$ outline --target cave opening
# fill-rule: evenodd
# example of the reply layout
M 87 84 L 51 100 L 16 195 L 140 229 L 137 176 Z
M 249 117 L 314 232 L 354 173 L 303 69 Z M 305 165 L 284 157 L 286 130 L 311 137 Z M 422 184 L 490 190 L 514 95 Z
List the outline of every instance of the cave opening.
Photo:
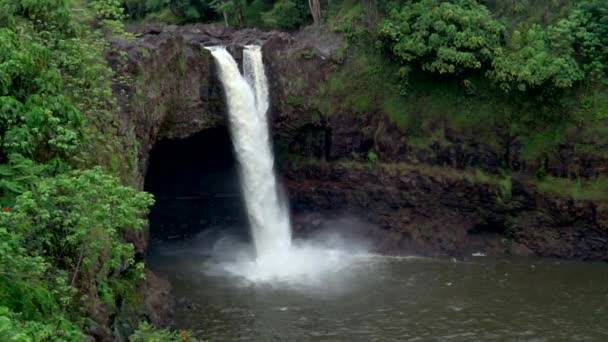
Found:
M 144 186 L 144 189 L 155 196 L 156 202 L 149 214 L 151 241 L 159 241 L 189 237 L 210 228 L 219 229 L 223 227 L 240 230 L 240 235 L 247 236 L 246 225 L 246 216 L 239 186 L 237 163 L 227 127 L 222 126 L 202 131 L 184 139 L 167 139 L 157 142 L 152 148 Z

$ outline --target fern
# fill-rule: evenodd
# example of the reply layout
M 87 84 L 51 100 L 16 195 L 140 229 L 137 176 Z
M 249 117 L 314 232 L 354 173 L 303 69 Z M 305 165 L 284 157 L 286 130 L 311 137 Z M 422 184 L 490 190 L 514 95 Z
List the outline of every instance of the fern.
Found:
M 43 164 L 38 164 L 33 161 L 18 154 L 14 154 L 9 157 L 9 164 L 0 165 L 0 206 L 5 207 L 11 207 L 18 195 L 30 189 L 33 183 L 36 181 L 47 171 L 48 167 Z

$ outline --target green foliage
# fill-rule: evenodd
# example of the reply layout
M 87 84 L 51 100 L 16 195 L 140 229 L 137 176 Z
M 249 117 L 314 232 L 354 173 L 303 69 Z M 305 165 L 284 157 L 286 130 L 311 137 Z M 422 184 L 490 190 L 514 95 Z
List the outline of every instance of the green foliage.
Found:
M 176 14 L 178 17 L 182 18 L 183 22 L 192 22 L 197 21 L 204 17 L 205 13 L 212 9 L 211 2 L 205 1 L 198 1 L 178 0 L 172 2 L 170 6 L 172 12 Z
M 0 215 L 0 234 L 2 238 L 0 246 L 0 276 L 3 280 L 0 284 L 1 290 L 0 299 L 3 305 L 19 311 L 28 319 L 36 319 L 45 314 L 53 314 L 58 312 L 59 303 L 53 300 L 51 290 L 47 285 L 44 277 L 50 266 L 42 257 L 29 255 L 23 245 L 24 239 L 18 230 L 8 229 L 12 224 L 14 214 L 3 211 Z
M 513 86 L 521 91 L 541 86 L 553 86 L 559 88 L 571 88 L 575 82 L 582 80 L 584 76 L 573 56 L 570 39 L 571 28 L 567 22 L 561 21 L 561 26 L 553 28 L 549 31 L 545 31 L 538 25 L 533 25 L 528 31 L 523 34 L 516 30 L 512 33 L 509 43 L 509 49 L 502 50 L 492 61 L 493 69 L 488 72 L 489 77 L 500 84 L 503 89 L 508 91 Z
M 91 0 L 91 7 L 98 20 L 102 23 L 100 24 L 113 35 L 125 38 L 132 38 L 132 36 L 125 32 L 123 21 L 126 17 L 125 11 L 122 0 Z
M 508 204 L 512 199 L 512 182 L 510 177 L 506 176 L 501 178 L 498 182 L 498 188 L 499 192 L 497 197 L 497 201 L 502 204 Z
M 171 0 L 124 0 L 125 16 L 131 19 L 141 19 L 145 17 L 147 21 L 156 21 L 172 23 L 179 22 L 177 17 L 170 8 Z
M 299 97 L 289 97 L 291 98 L 287 98 L 286 103 L 291 106 L 298 107 L 300 107 L 304 105 L 306 101 L 305 98 Z
M 400 96 L 391 96 L 384 99 L 382 106 L 382 110 L 398 127 L 403 128 L 410 128 L 410 134 L 415 136 L 420 133 L 420 120 L 416 120 L 418 119 L 417 115 L 411 115 L 408 107 L 406 106 L 407 100 Z
M 301 8 L 297 6 L 296 1 L 292 0 L 277 0 L 270 11 L 262 13 L 261 17 L 264 24 L 269 27 L 274 28 L 279 28 L 291 30 L 297 28 L 303 24 L 305 16 L 305 14 Z
M 15 225 L 28 236 L 27 244 L 30 249 L 44 251 L 44 256 L 52 260 L 54 266 L 68 270 L 75 275 L 80 267 L 85 275 L 96 276 L 98 288 L 102 288 L 102 282 L 106 281 L 109 274 L 119 267 L 129 266 L 133 264 L 133 246 L 122 241 L 121 234 L 137 231 L 145 222 L 143 218 L 152 202 L 151 195 L 138 192 L 133 188 L 121 186 L 119 180 L 115 177 L 104 174 L 100 168 L 85 171 L 75 171 L 52 178 L 45 178 L 38 182 L 32 191 L 25 193 L 18 198 L 15 207 Z
M 588 180 L 578 179 L 574 180 L 562 178 L 550 177 L 546 177 L 537 182 L 537 188 L 542 192 L 576 200 L 584 200 L 605 201 L 608 190 L 608 177 L 601 176 L 596 178 Z
M 122 152 L 128 147 L 117 134 L 111 111 L 115 105 L 112 93 L 112 73 L 105 61 L 108 44 L 101 34 L 90 26 L 95 17 L 107 33 L 110 24 L 122 30 L 122 1 L 91 1 L 90 7 L 78 8 L 79 17 L 75 18 L 69 1 L 57 0 L 28 1 L 0 0 L 0 204 L 4 210 L 0 214 L 0 341 L 80 341 L 86 316 L 103 304 L 108 315 L 112 314 L 119 297 L 135 286 L 141 275 L 141 268 L 134 267 L 134 246 L 125 241 L 125 235 L 136 234 L 143 224 L 143 219 L 151 200 L 150 196 L 121 185 L 117 177 L 108 175 L 99 167 L 85 171 L 75 170 L 98 164 L 106 165 L 119 173 L 121 167 L 130 167 L 120 158 L 129 158 L 132 154 Z
M 508 28 L 521 27 L 528 27 L 533 24 L 538 24 L 544 27 L 554 24 L 555 22 L 568 16 L 570 9 L 580 0 L 550 0 L 546 1 L 528 0 L 512 0 L 508 1 L 502 0 L 478 0 L 491 10 L 494 16 L 504 22 Z
M 109 109 L 114 105 L 112 95 L 112 71 L 107 67 L 104 57 L 107 45 L 104 39 L 85 26 L 73 22 L 69 25 L 55 26 L 50 22 L 45 25 L 53 30 L 40 30 L 24 17 L 17 15 L 10 20 L 12 26 L 0 29 L 0 121 L 0 150 L 6 155 L 20 155 L 40 163 L 44 162 L 52 166 L 55 171 L 65 170 L 69 165 L 75 165 L 95 159 L 110 158 L 106 149 L 119 150 L 122 144 L 116 138 Z M 65 13 L 62 17 L 70 18 L 70 8 L 60 7 Z
M 378 161 L 378 157 L 374 150 L 372 149 L 370 149 L 367 154 L 367 156 L 369 163 L 373 166 L 375 166 L 376 165 Z
M 565 140 L 564 127 L 556 126 L 549 126 L 540 131 L 533 132 L 526 137 L 525 141 L 526 143 L 522 151 L 522 157 L 527 160 L 536 160 L 545 157 L 548 153 L 553 152 L 556 147 Z
M 59 41 L 51 42 L 43 38 L 17 32 L 3 27 L 0 31 L 0 44 L 2 48 L 0 55 L 0 136 L 0 148 L 10 154 L 15 153 L 40 161 L 56 158 L 68 159 L 79 146 L 80 138 L 79 132 L 83 121 L 79 110 L 65 92 L 65 86 L 60 68 L 62 60 L 54 59 L 60 55 L 48 44 L 59 44 Z
M 423 148 L 435 143 L 442 145 L 452 144 L 446 131 L 490 147 L 505 157 L 504 165 L 510 165 L 508 154 L 513 144 L 520 145 L 519 156 L 533 165 L 543 165 L 544 160 L 556 158 L 560 146 L 572 144 L 582 153 L 604 158 L 605 154 L 592 146 L 606 145 L 608 109 L 604 81 L 606 61 L 606 26 L 608 2 L 595 0 L 542 2 L 524 0 L 515 2 L 442 0 L 390 1 L 377 5 L 389 14 L 375 31 L 370 31 L 362 3 L 346 0 L 340 5 L 334 5 L 328 22 L 333 29 L 346 35 L 349 48 L 341 60 L 344 65 L 330 75 L 320 88 L 319 98 L 312 101 L 326 115 L 337 113 L 383 113 L 406 132 L 408 143 Z M 368 49 L 375 36 L 386 54 L 370 58 L 375 54 Z
M 605 1 L 585 0 L 579 2 L 569 16 L 562 15 L 562 18 L 547 26 L 542 26 L 538 23 L 521 23 L 509 33 L 507 45 L 493 61 L 493 69 L 488 72 L 489 77 L 498 82 L 506 91 L 515 88 L 524 91 L 531 88 L 550 87 L 565 89 L 571 88 L 575 83 L 582 80 L 586 77 L 590 80 L 595 81 L 599 80 L 605 73 L 608 51 L 607 27 L 608 19 L 608 5 Z
M 210 4 L 211 8 L 219 14 L 223 15 L 226 24 L 232 22 L 238 27 L 244 27 L 246 23 L 244 15 L 244 9 L 246 8 L 247 4 L 246 0 L 213 0 Z
M 588 0 L 586 1 L 581 1 L 578 6 L 569 19 L 574 25 L 575 47 L 582 56 L 583 68 L 589 75 L 592 80 L 598 80 L 606 76 L 608 69 L 608 2 L 601 0 Z
M 268 29 L 277 29 L 294 30 L 306 23 L 308 15 L 308 3 L 303 0 L 124 0 L 125 14 L 130 19 L 152 22 L 156 21 L 181 24 L 196 22 L 213 22 L 221 20 L 227 25 L 239 27 L 262 27 Z
M 124 19 L 124 9 L 122 6 L 122 1 L 118 0 L 93 0 L 91 3 L 92 9 L 96 12 L 97 16 L 103 20 L 113 20 L 120 21 Z
M 134 250 L 132 244 L 123 241 L 122 234 L 139 230 L 143 224 L 143 218 L 152 202 L 151 196 L 128 187 L 120 186 L 117 178 L 104 174 L 99 167 L 93 170 L 76 171 L 50 178 L 41 178 L 34 184 L 33 189 L 20 195 L 11 211 L 0 213 L 0 234 L 2 238 L 0 246 L 0 279 L 0 303 L 22 320 L 29 321 L 37 320 L 39 325 L 58 320 L 67 326 L 74 326 L 69 320 L 78 319 L 81 311 L 78 300 L 82 295 L 75 288 L 88 288 L 87 299 L 90 305 L 100 300 L 111 310 L 115 302 L 116 291 L 114 277 L 128 267 L 134 265 Z M 64 316 L 66 312 L 71 313 L 69 317 Z
M 76 171 L 50 178 L 41 178 L 31 190 L 18 197 L 15 205 L 10 212 L 0 214 L 0 234 L 4 234 L 0 251 L 0 275 L 9 274 L 9 281 L 3 282 L 0 298 L 0 303 L 27 319 L 45 320 L 64 312 L 66 307 L 77 304 L 75 286 L 87 287 L 93 285 L 97 292 L 89 290 L 87 300 L 95 302 L 97 297 L 111 309 L 114 304 L 115 291 L 111 278 L 118 271 L 134 264 L 134 247 L 122 239 L 121 234 L 140 229 L 143 224 L 143 218 L 152 202 L 150 195 L 119 185 L 118 179 L 104 174 L 99 168 L 86 171 Z M 68 312 L 80 312 L 77 306 Z M 68 274 L 70 279 L 69 288 L 67 282 Z
M 330 18 L 330 25 L 334 31 L 338 32 L 344 35 L 348 42 L 358 44 L 364 44 L 370 34 L 367 25 L 365 25 L 365 10 L 359 1 L 345 1 L 342 5 L 339 10 L 333 18 Z
M 359 114 L 372 111 L 379 106 L 388 98 L 398 95 L 397 81 L 393 67 L 387 63 L 377 54 L 358 49 L 356 54 L 348 57 L 345 66 L 338 72 L 332 73 L 319 89 L 320 95 L 315 100 L 322 113 L 326 115 L 343 111 L 348 111 Z M 370 88 L 370 84 L 375 85 Z
M 63 312 L 62 307 L 70 304 L 74 291 L 66 285 L 66 274 L 62 272 L 53 272 L 49 263 L 42 257 L 32 253 L 24 246 L 25 239 L 20 231 L 14 228 L 14 212 L 0 212 L 0 338 L 4 341 L 66 341 L 78 339 L 81 333 L 78 328 L 68 321 Z
M 11 312 L 8 308 L 0 306 L 0 340 L 10 342 L 42 342 L 51 341 L 62 342 L 77 341 L 82 339 L 82 335 L 80 331 L 69 322 L 64 319 L 57 319 L 46 322 L 27 320 L 22 319 L 21 315 Z
M 197 342 L 198 340 L 191 337 L 187 331 L 183 331 L 178 332 L 165 329 L 159 329 L 154 327 L 145 321 L 140 323 L 137 330 L 130 338 L 130 342 L 181 342 L 186 341 Z
M 182 18 L 176 16 L 169 8 L 165 8 L 161 10 L 149 13 L 142 21 L 145 23 L 148 22 L 152 23 L 161 22 L 171 24 L 179 24 L 182 22 Z
M 311 49 L 307 49 L 300 52 L 300 56 L 305 59 L 309 59 L 307 60 L 313 59 L 318 56 L 316 51 Z
M 27 22 L 27 24 L 32 25 L 39 31 L 50 30 L 61 32 L 65 32 L 71 30 L 71 16 L 69 4 L 69 0 L 29 0 L 25 1 L 15 0 L 0 0 L 0 27 L 12 27 Z
M 23 157 L 20 155 L 10 155 L 8 164 L 0 165 L 0 206 L 5 207 L 12 207 L 17 196 L 27 191 L 38 179 L 41 176 L 48 170 L 48 166 L 43 164 L 37 164 L 31 160 Z
M 450 1 L 434 0 L 423 0 L 415 2 L 409 1 L 399 10 L 394 10 L 381 27 L 380 32 L 384 45 L 398 61 L 404 65 L 418 65 L 425 71 L 442 74 L 452 74 L 472 70 L 481 69 L 484 64 L 492 60 L 495 55 L 500 43 L 500 34 L 503 28 L 497 21 L 493 19 L 488 9 L 474 0 L 454 0 Z M 410 69 L 403 67 L 400 72 L 406 76 Z
M 210 21 L 217 19 L 217 15 L 213 9 L 211 0 L 124 0 L 125 15 L 128 19 L 141 20 L 148 22 L 161 22 L 176 23 L 180 24 L 193 22 Z
M 474 0 L 422 0 L 408 2 L 392 12 L 380 29 L 383 45 L 402 66 L 400 72 L 406 81 L 413 68 L 418 66 L 426 72 L 458 75 L 475 70 L 485 71 L 487 77 L 498 84 L 506 91 L 517 89 L 523 92 L 535 89 L 569 89 L 586 77 L 593 80 L 600 80 L 605 73 L 608 55 L 608 3 L 600 0 L 586 0 L 579 3 L 569 16 L 561 15 L 562 18 L 546 26 L 538 22 L 520 21 L 505 28 L 494 19 L 488 9 Z M 520 18 L 532 4 L 521 2 L 521 12 L 516 7 L 506 7 L 514 10 Z M 506 37 L 506 43 L 501 42 L 501 34 Z M 496 8 L 502 8 L 497 4 L 492 4 Z

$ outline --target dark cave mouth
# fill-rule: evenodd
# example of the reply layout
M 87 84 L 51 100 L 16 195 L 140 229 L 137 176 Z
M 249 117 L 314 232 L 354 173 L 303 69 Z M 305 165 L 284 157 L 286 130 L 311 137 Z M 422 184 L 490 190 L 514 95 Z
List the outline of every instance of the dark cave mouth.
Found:
M 183 139 L 162 140 L 156 143 L 152 148 L 144 186 L 144 190 L 153 194 L 156 201 L 149 214 L 150 230 L 150 241 L 158 241 L 187 238 L 210 228 L 230 229 L 244 236 L 248 235 L 246 228 L 246 216 L 240 191 L 237 165 L 228 128 L 223 126 L 202 131 Z

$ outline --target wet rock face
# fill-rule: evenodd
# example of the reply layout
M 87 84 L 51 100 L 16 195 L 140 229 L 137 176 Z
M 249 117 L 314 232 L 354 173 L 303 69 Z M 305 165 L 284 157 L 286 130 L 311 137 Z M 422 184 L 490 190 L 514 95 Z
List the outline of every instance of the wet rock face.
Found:
M 501 202 L 499 190 L 490 184 L 475 182 L 451 175 L 427 174 L 418 170 L 394 170 L 366 165 L 340 165 L 320 162 L 303 166 L 287 167 L 285 173 L 295 214 L 296 230 L 304 234 L 320 225 L 319 220 L 335 217 L 357 217 L 372 224 L 372 228 L 366 231 L 364 235 L 373 241 L 377 249 L 382 252 L 430 255 L 461 256 L 479 252 L 487 255 L 508 254 L 523 256 L 532 255 L 608 261 L 608 226 L 600 219 L 608 214 L 608 210 L 593 202 L 582 202 L 546 197 L 514 181 L 512 198 L 507 203 Z M 350 226 L 346 225 L 338 229 L 348 230 Z
M 168 280 L 160 277 L 152 272 L 148 270 L 146 272 L 144 305 L 151 321 L 155 326 L 162 327 L 168 327 L 172 325 L 173 321 L 174 303 L 171 297 L 171 286 Z
M 212 58 L 203 46 L 226 45 L 239 63 L 242 59 L 242 46 L 250 44 L 262 45 L 271 91 L 271 122 L 277 162 L 287 181 L 296 227 L 301 234 L 318 229 L 328 220 L 343 215 L 362 221 L 361 232 L 375 241 L 378 249 L 389 254 L 405 252 L 432 255 L 460 255 L 475 252 L 551 256 L 608 261 L 608 210 L 596 203 L 568 201 L 534 192 L 530 187 L 514 183 L 512 200 L 507 206 L 497 202 L 497 187 L 446 176 L 433 176 L 417 171 L 386 171 L 381 167 L 357 167 L 370 163 L 370 151 L 374 151 L 380 165 L 402 163 L 421 168 L 430 166 L 460 171 L 474 166 L 492 173 L 499 171 L 506 156 L 511 169 L 523 173 L 532 173 L 536 166 L 522 161 L 520 144 L 515 141 L 504 142 L 505 151 L 480 144 L 457 132 L 446 132 L 446 141 L 423 146 L 410 143 L 406 132 L 379 113 L 354 114 L 337 111 L 329 115 L 322 115 L 315 100 L 319 95 L 319 89 L 330 74 L 340 68 L 343 57 L 341 37 L 311 27 L 295 34 L 250 29 L 238 31 L 219 25 L 151 25 L 132 29 L 140 36 L 132 41 L 117 40 L 112 42 L 115 51 L 108 58 L 119 76 L 114 88 L 121 107 L 119 130 L 138 142 L 138 174 L 141 187 L 147 171 L 151 147 L 162 139 L 182 139 L 204 130 L 226 124 L 223 94 Z M 565 146 L 560 160 L 548 160 L 547 171 L 557 176 L 594 175 L 602 170 L 602 162 L 578 159 Z M 303 160 L 313 160 L 317 165 L 297 165 Z

